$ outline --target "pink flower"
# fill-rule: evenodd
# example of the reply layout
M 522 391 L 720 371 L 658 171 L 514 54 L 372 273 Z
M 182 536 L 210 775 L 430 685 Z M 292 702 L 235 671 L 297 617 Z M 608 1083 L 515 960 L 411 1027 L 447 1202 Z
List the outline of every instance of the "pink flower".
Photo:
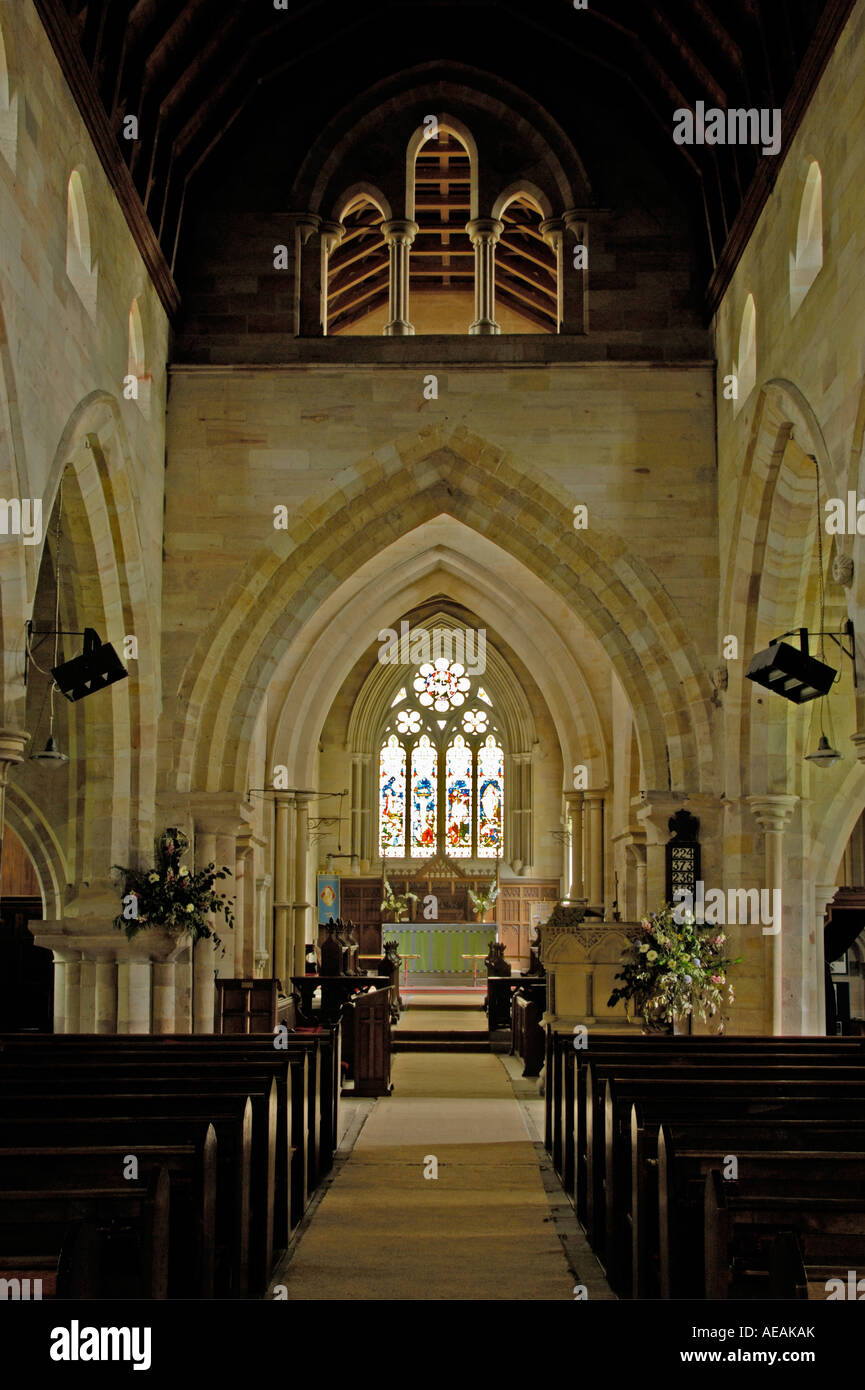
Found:
M 725 976 L 721 974 L 713 974 L 711 977 L 712 983 L 717 985 L 721 985 L 725 983 Z

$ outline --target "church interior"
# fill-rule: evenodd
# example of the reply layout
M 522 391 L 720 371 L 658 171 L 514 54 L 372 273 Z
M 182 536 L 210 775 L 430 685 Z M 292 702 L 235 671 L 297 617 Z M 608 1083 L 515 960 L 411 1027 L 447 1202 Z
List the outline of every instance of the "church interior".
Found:
M 821 1302 L 865 1298 L 865 551 L 865 0 L 546 0 L 527 7 L 508 0 L 330 0 L 0 0 L 0 619 L 3 666 L 0 754 L 0 1285 L 7 1299 L 66 1300 L 234 1301 L 700 1301 L 701 1310 L 739 1300 Z

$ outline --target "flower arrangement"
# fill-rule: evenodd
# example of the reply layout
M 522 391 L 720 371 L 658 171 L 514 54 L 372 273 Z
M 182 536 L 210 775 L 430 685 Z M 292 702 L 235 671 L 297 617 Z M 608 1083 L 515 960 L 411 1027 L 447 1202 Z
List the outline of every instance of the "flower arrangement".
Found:
M 625 983 L 614 989 L 608 1002 L 608 1008 L 624 999 L 628 1018 L 632 1016 L 627 1006 L 632 1002 L 647 1022 L 672 1022 L 676 1019 L 696 1012 L 703 1021 L 719 1012 L 725 1002 L 733 1004 L 735 996 L 727 975 L 730 966 L 741 963 L 741 957 L 733 960 L 723 954 L 727 938 L 724 932 L 716 927 L 698 927 L 692 915 L 668 904 L 641 921 L 642 935 L 622 954 L 623 968 L 615 977 Z
M 178 933 L 190 930 L 194 940 L 211 937 L 216 948 L 223 943 L 206 919 L 213 914 L 224 915 L 227 929 L 233 928 L 234 918 L 230 901 L 225 895 L 214 891 L 214 881 L 232 876 L 229 868 L 216 869 L 212 862 L 196 873 L 180 863 L 180 859 L 189 847 L 189 838 L 178 828 L 168 828 L 155 841 L 156 864 L 152 869 L 137 870 L 115 865 L 115 869 L 123 876 L 123 910 L 114 920 L 114 927 L 124 931 L 130 940 L 143 930 L 157 925 Z
M 472 904 L 473 909 L 483 918 L 486 913 L 495 903 L 499 894 L 499 886 L 492 880 L 487 890 L 481 889 L 476 892 L 468 889 L 468 896 Z
M 409 901 L 418 901 L 418 895 L 411 892 L 400 894 L 396 893 L 385 876 L 384 881 L 384 897 L 381 903 L 381 910 L 392 914 L 396 923 L 409 920 Z

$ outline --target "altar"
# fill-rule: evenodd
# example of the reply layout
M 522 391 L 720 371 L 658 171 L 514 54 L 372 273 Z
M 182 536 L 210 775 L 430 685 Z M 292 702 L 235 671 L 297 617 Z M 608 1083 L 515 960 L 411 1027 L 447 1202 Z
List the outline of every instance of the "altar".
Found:
M 400 956 L 417 958 L 408 960 L 408 976 L 429 975 L 472 978 L 473 969 L 472 960 L 463 958 L 478 955 L 485 956 L 491 941 L 497 940 L 496 923 L 440 922 L 416 923 L 382 924 L 383 940 L 397 940 Z

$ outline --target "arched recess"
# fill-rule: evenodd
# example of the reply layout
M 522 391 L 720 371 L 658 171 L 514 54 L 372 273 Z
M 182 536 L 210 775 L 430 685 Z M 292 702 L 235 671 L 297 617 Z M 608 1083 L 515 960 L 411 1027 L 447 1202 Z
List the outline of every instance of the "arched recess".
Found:
M 496 300 L 508 305 L 530 321 L 536 331 L 557 332 L 559 321 L 559 259 L 554 247 L 545 240 L 541 228 L 543 221 L 552 216 L 551 205 L 541 190 L 531 182 L 521 181 L 510 186 L 496 201 L 492 215 L 503 222 L 504 228 L 496 248 L 495 263 L 495 286 Z
M 339 242 L 327 255 L 327 287 L 326 322 L 328 335 L 350 332 L 370 332 L 369 315 L 380 311 L 382 328 L 387 315 L 389 288 L 389 255 L 381 224 L 390 217 L 390 204 L 379 191 L 369 184 L 354 184 L 337 202 L 334 220 L 343 229 Z
M 550 198 L 564 209 L 593 203 L 590 181 L 575 148 L 558 123 L 524 90 L 491 73 L 462 63 L 434 61 L 408 69 L 369 87 L 331 120 L 312 144 L 291 192 L 295 206 L 319 212 L 330 204 L 348 169 L 355 170 L 349 177 L 369 177 L 370 148 L 374 161 L 384 161 L 393 147 L 406 149 L 429 113 L 441 118 L 443 111 L 472 131 L 478 148 L 478 207 L 482 216 L 501 190 L 494 186 L 493 152 L 501 142 L 501 131 L 507 131 L 509 144 L 523 153 L 522 168 L 544 182 Z M 400 159 L 399 167 L 383 178 L 377 167 L 374 174 L 396 207 L 405 193 L 405 171 Z M 485 126 L 483 143 L 476 127 Z M 489 143 L 490 159 L 484 152 Z M 387 148 L 381 138 L 387 134 Z
M 469 207 L 466 221 L 478 216 L 478 152 L 476 142 L 468 126 L 456 116 L 444 112 L 436 114 L 437 130 L 452 134 L 465 149 L 469 162 Z M 429 127 L 422 123 L 413 132 L 406 147 L 405 180 L 405 218 L 414 220 L 416 216 L 416 164 L 418 154 L 428 143 L 435 143 L 435 136 L 430 142 Z
M 562 605 L 602 647 L 632 699 L 646 773 L 657 787 L 667 784 L 667 757 L 674 785 L 691 789 L 711 774 L 712 750 L 709 683 L 691 638 L 669 597 L 647 564 L 627 554 L 620 538 L 597 527 L 589 534 L 573 530 L 573 499 L 557 484 L 511 465 L 504 453 L 462 428 L 438 425 L 384 447 L 342 477 L 342 491 L 324 490 L 302 509 L 299 535 L 305 512 L 316 518 L 307 539 L 297 542 L 278 532 L 272 549 L 257 554 L 240 575 L 190 657 L 179 690 L 182 737 L 177 764 L 179 789 L 221 790 L 243 786 L 250 739 L 258 706 L 291 642 L 330 594 L 380 551 L 379 526 L 401 536 L 442 515 L 460 519 L 480 537 L 494 537 L 494 545 L 544 584 L 549 604 Z M 358 532 L 358 508 L 362 509 L 365 527 Z
M 134 391 L 132 398 L 136 400 L 143 413 L 149 417 L 151 394 L 151 376 L 147 366 L 146 344 L 139 297 L 135 297 L 131 302 L 128 323 L 127 378 L 123 391 Z
M 31 858 L 39 881 L 44 907 L 44 921 L 59 920 L 63 915 L 68 877 L 63 850 L 53 828 L 42 811 L 22 788 L 10 779 L 6 792 L 5 809 L 6 823 L 15 831 Z
M 797 626 L 819 627 L 819 588 L 817 580 L 817 485 L 812 454 L 820 468 L 821 497 L 841 496 L 841 482 L 817 418 L 801 392 L 789 381 L 775 378 L 762 386 L 745 457 L 733 521 L 722 608 L 722 631 L 739 635 L 739 659 L 728 666 L 726 797 L 754 794 L 802 793 L 805 773 L 801 765 L 808 723 L 799 708 L 758 688 L 744 675 L 752 655 L 783 632 Z M 824 580 L 831 550 L 824 535 Z M 844 679 L 850 663 L 838 653 Z
M 460 716 L 475 707 L 488 722 L 504 752 L 504 816 L 503 859 L 514 867 L 534 863 L 533 819 L 535 806 L 532 753 L 539 740 L 532 709 L 518 674 L 482 621 L 458 606 L 452 611 L 434 606 L 421 608 L 419 613 L 402 612 L 388 630 L 399 633 L 403 621 L 411 632 L 446 635 L 448 654 L 465 650 L 465 673 L 472 686 L 464 709 L 441 720 L 427 710 L 428 732 L 439 751 L 439 795 L 443 799 L 444 780 L 441 765 L 445 744 L 453 732 L 472 733 L 460 728 Z M 380 751 L 404 705 L 419 710 L 411 683 L 420 660 L 412 660 L 407 650 L 407 666 L 398 651 L 393 662 L 380 662 L 381 641 L 372 656 L 367 652 L 361 666 L 369 669 L 352 703 L 345 741 L 352 765 L 351 810 L 360 858 L 369 862 L 378 859 L 380 851 L 375 832 L 378 815 L 378 771 Z M 404 686 L 405 691 L 397 711 L 393 702 Z M 444 819 L 438 819 L 439 834 L 444 834 Z M 479 634 L 483 632 L 483 647 L 479 647 Z
M 4 723 L 11 727 L 23 727 L 25 692 L 22 655 L 26 620 L 29 615 L 28 598 L 35 588 L 39 562 L 39 546 L 8 538 L 0 547 L 0 640 L 2 644 L 3 678 L 2 703 Z M 20 417 L 17 388 L 3 304 L 8 300 L 4 283 L 0 292 L 0 496 L 7 498 L 24 498 L 30 496 L 30 483 Z M 43 532 L 45 519 L 43 506 Z
M 822 173 L 818 160 L 812 160 L 809 165 L 802 192 L 797 222 L 794 251 L 790 254 L 790 310 L 791 318 L 796 314 L 823 265 L 823 208 Z
M 70 174 L 67 186 L 67 217 L 66 272 L 88 314 L 95 319 L 97 303 L 97 289 L 98 275 L 94 260 L 91 238 L 91 223 L 84 186 L 80 173 L 76 168 Z
M 37 629 L 52 627 L 54 591 L 56 511 L 62 477 L 63 582 L 61 589 L 61 628 L 79 632 L 93 626 L 103 640 L 112 642 L 130 677 L 74 704 L 55 696 L 55 709 L 64 726 L 71 762 L 60 772 L 27 763 L 12 774 L 53 826 L 58 822 L 58 807 L 68 805 L 67 834 L 61 838 L 71 883 L 100 884 L 107 894 L 112 863 L 130 863 L 130 855 L 150 847 L 154 831 L 159 664 L 158 638 L 153 625 L 155 606 L 148 580 L 150 571 L 140 535 L 141 506 L 134 487 L 134 464 L 118 400 L 99 390 L 83 398 L 62 431 L 44 494 L 52 506 L 46 521 L 40 577 L 32 602 Z M 81 637 L 63 638 L 62 653 L 66 659 L 81 650 Z M 126 635 L 137 638 L 137 659 L 123 658 Z M 65 778 L 70 792 L 65 803 L 59 789 Z M 43 648 L 39 665 L 48 665 Z
M 757 371 L 756 309 L 753 295 L 749 293 L 744 304 L 740 324 L 736 363 L 733 371 L 737 381 L 737 392 L 734 402 L 734 416 L 739 413 L 756 385 Z

